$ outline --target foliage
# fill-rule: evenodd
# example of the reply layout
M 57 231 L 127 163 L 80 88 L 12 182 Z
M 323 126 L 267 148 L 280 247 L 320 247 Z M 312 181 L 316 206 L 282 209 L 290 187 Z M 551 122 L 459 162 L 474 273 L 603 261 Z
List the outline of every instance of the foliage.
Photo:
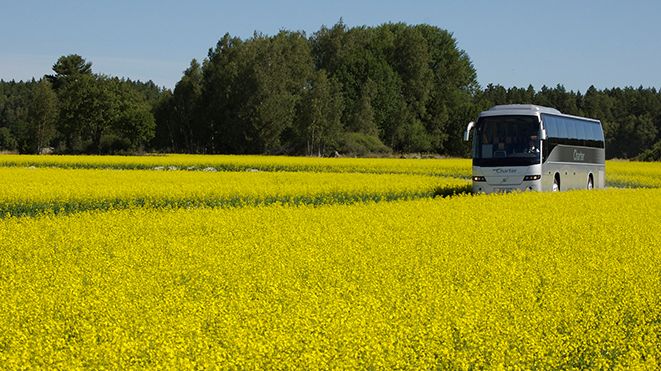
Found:
M 84 75 L 66 83 L 59 92 L 61 103 L 60 131 L 64 137 L 66 148 L 74 152 L 88 152 L 92 153 L 115 152 L 119 150 L 138 150 L 154 137 L 155 124 L 151 108 L 140 94 L 128 84 L 117 79 L 112 79 L 102 76 Z M 102 148 L 101 144 L 104 137 L 109 135 L 124 139 L 124 145 L 110 144 L 107 148 Z
M 303 95 L 298 107 L 297 128 L 297 136 L 305 140 L 305 154 L 321 156 L 329 154 L 331 150 L 338 149 L 340 137 L 343 130 L 341 119 L 344 103 L 341 93 L 341 89 L 336 79 L 328 79 L 325 70 L 316 71 L 309 86 L 304 89 Z
M 16 150 L 18 144 L 16 140 L 13 136 L 9 128 L 5 127 L 0 127 L 0 150 L 5 151 L 11 151 Z
M 636 159 L 640 161 L 661 161 L 661 140 L 660 140 L 656 142 L 652 148 L 646 150 L 639 155 Z
M 68 82 L 76 79 L 82 76 L 92 76 L 92 63 L 87 61 L 79 55 L 75 54 L 73 54 L 66 56 L 61 56 L 52 68 L 56 75 L 48 75 L 45 77 L 51 81 L 56 90 L 58 90 Z
M 163 101 L 159 110 L 157 147 L 178 151 L 213 153 L 248 153 L 327 154 L 337 150 L 343 133 L 356 132 L 375 137 L 395 150 L 437 151 L 457 154 L 447 142 L 453 139 L 444 132 L 450 124 L 449 105 L 471 104 L 470 90 L 475 84 L 475 73 L 465 53 L 458 50 L 450 34 L 438 28 L 397 24 L 387 24 L 373 28 L 361 27 L 348 29 L 340 22 L 331 29 L 323 28 L 308 39 L 300 32 L 283 31 L 274 36 L 256 34 L 245 41 L 226 34 L 210 52 L 200 70 L 192 65 L 175 89 L 172 98 Z M 460 110 L 457 119 L 461 123 L 470 116 Z M 190 131 L 192 120 L 202 124 Z M 193 145 L 184 145 L 190 138 L 196 138 Z M 201 133 L 177 135 L 189 131 Z
M 383 144 L 378 137 L 358 132 L 348 132 L 350 133 L 345 133 L 340 137 L 338 149 L 343 153 L 354 156 L 365 156 L 371 154 L 387 154 L 391 152 L 391 149 Z
M 101 153 L 125 151 L 136 152 L 144 148 L 154 136 L 155 126 L 153 110 L 163 91 L 150 82 L 144 83 L 93 74 L 89 63 L 77 55 L 62 56 L 53 67 L 56 74 L 47 76 L 38 81 L 22 82 L 0 82 L 0 128 L 6 128 L 11 132 L 4 137 L 14 139 L 16 143 L 13 147 L 27 153 L 34 153 L 45 147 L 53 146 L 60 152 L 82 152 Z
M 27 140 L 23 149 L 24 152 L 31 152 L 38 153 L 41 149 L 49 144 L 56 133 L 55 126 L 58 114 L 58 106 L 57 97 L 50 84 L 47 79 L 42 79 L 34 88 L 28 110 Z

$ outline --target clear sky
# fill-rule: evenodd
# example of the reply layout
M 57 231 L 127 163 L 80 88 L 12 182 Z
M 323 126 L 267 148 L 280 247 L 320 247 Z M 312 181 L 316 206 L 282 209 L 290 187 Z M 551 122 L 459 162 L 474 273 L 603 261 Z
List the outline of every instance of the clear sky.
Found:
M 657 0 L 491 1 L 450 0 L 446 1 L 334 0 L 312 2 L 287 0 L 272 1 L 88 0 L 33 1 L 0 0 L 0 80 L 24 80 L 50 73 L 52 66 L 61 55 L 79 54 L 92 63 L 94 72 L 146 81 L 151 79 L 159 85 L 172 88 L 193 57 L 201 61 L 224 33 L 246 38 L 258 31 L 271 35 L 281 29 L 301 30 L 310 35 L 324 25 L 333 26 L 341 17 L 348 26 L 373 26 L 388 22 L 425 23 L 446 29 L 454 34 L 460 48 L 466 50 L 478 73 L 478 81 L 483 87 L 489 83 L 520 87 L 562 84 L 568 89 L 585 91 L 592 84 L 599 88 L 632 86 L 661 87 L 661 1 Z

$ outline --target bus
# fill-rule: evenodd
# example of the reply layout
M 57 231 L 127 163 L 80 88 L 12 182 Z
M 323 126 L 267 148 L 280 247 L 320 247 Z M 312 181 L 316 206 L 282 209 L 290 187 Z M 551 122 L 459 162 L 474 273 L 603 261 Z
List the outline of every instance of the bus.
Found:
M 481 113 L 476 122 L 469 123 L 464 134 L 464 140 L 469 141 L 472 131 L 472 187 L 474 193 L 488 193 L 520 191 L 561 191 L 565 190 L 603 188 L 605 183 L 605 144 L 602 126 L 599 120 L 563 114 L 557 109 L 535 105 L 514 104 L 495 106 Z

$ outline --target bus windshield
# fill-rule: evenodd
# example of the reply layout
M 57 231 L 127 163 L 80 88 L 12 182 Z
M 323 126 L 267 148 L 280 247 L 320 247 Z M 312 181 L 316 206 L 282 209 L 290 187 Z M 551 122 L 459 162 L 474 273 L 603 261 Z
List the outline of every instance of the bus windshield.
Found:
M 540 124 L 537 116 L 489 116 L 480 118 L 477 123 L 474 138 L 473 165 L 478 166 L 519 166 L 536 164 L 540 163 L 540 148 L 541 142 L 539 136 Z

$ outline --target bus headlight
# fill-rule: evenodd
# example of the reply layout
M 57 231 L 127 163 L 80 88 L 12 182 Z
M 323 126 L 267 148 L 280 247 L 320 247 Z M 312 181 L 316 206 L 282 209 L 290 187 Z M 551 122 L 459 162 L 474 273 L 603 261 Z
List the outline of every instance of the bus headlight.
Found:
M 541 175 L 527 175 L 522 179 L 525 181 L 532 181 L 541 179 Z
M 486 181 L 485 177 L 483 176 L 473 176 L 472 179 L 474 182 L 482 182 Z

